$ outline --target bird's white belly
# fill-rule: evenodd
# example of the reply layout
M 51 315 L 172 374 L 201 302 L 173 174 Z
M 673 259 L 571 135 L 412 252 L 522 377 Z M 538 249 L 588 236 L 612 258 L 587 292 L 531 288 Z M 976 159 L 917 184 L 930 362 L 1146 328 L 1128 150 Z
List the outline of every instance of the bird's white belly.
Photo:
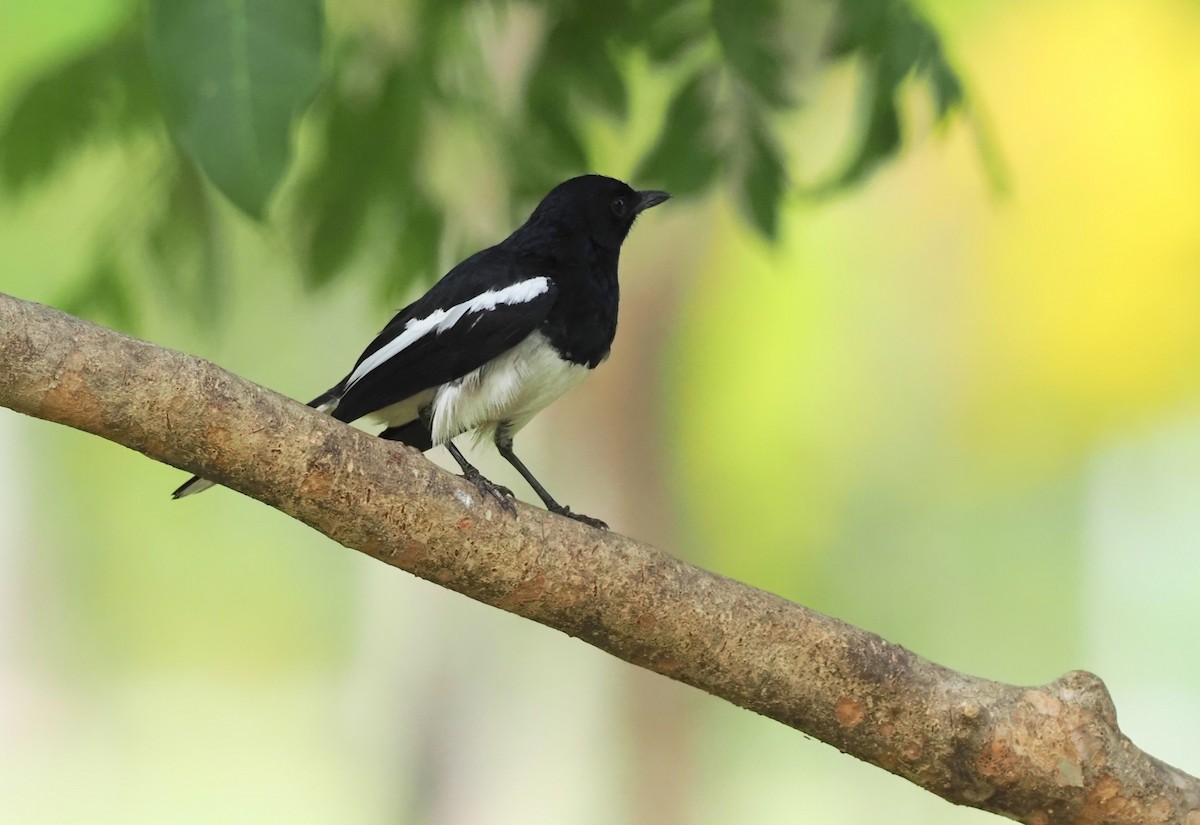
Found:
M 474 429 L 478 440 L 490 439 L 502 422 L 510 435 L 522 428 L 541 410 L 581 382 L 589 371 L 586 367 L 563 360 L 540 332 L 534 332 L 516 346 L 462 378 L 438 388 L 432 404 L 432 435 L 435 444 L 443 444 L 459 434 Z
M 419 417 L 422 409 L 432 401 L 435 395 L 435 390 L 427 390 L 363 417 L 369 422 L 376 425 L 382 424 L 386 427 L 397 427 L 410 423 Z

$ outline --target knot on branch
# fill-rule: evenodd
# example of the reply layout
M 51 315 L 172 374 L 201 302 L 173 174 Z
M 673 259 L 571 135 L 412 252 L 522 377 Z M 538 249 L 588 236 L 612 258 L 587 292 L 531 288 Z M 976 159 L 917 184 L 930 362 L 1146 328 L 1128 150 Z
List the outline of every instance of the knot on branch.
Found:
M 1110 693 L 1101 678 L 1087 671 L 1073 671 L 1068 673 L 1046 686 L 1047 690 L 1052 690 L 1062 702 L 1076 705 L 1094 714 L 1108 726 L 1115 730 L 1117 726 L 1117 712 Z

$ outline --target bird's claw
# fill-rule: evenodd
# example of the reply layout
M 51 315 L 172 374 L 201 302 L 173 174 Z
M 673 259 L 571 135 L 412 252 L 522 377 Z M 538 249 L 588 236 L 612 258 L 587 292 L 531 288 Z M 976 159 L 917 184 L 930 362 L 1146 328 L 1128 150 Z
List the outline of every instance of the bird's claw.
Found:
M 609 528 L 606 523 L 598 519 L 585 515 L 572 512 L 568 506 L 563 506 L 553 511 L 558 514 L 577 521 L 598 529 L 607 531 Z
M 515 497 L 512 491 L 508 488 L 491 481 L 476 471 L 472 473 L 466 471 L 462 476 L 468 480 L 486 497 L 491 497 L 508 513 L 515 516 L 517 511 L 512 499 Z

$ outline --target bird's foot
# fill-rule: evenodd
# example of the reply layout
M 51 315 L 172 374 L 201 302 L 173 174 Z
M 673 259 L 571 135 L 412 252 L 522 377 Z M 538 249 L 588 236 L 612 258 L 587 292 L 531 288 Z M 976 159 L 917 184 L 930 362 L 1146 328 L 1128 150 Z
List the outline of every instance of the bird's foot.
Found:
M 515 516 L 517 511 L 513 501 L 514 495 L 512 491 L 506 487 L 496 484 L 485 477 L 477 470 L 472 467 L 470 471 L 464 471 L 463 477 L 474 485 L 484 497 L 491 497 L 499 504 L 502 509 Z
M 580 522 L 601 530 L 609 530 L 608 525 L 604 522 L 598 519 L 590 517 L 586 515 L 574 513 L 569 507 L 560 505 L 558 508 L 550 509 L 557 514 Z

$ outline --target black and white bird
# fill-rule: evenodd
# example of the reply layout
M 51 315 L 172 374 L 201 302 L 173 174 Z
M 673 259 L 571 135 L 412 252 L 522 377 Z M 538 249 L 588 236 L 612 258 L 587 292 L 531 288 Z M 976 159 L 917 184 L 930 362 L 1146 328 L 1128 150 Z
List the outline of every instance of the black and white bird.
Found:
M 620 248 L 639 213 L 671 197 L 663 191 L 636 191 L 621 181 L 594 174 L 571 179 L 555 187 L 540 203 L 527 221 L 505 240 L 470 257 L 450 270 L 424 295 L 397 313 L 365 350 L 347 376 L 308 404 L 346 423 L 370 419 L 386 426 L 379 436 L 425 450 L 444 445 L 470 481 L 513 513 L 512 492 L 486 479 L 453 444 L 454 437 L 472 431 L 477 442 L 492 441 L 503 457 L 525 478 L 550 511 L 603 528 L 603 522 L 573 512 L 552 497 L 513 452 L 513 437 L 540 411 L 575 386 L 608 356 L 617 328 L 619 294 L 618 267 Z M 174 491 L 175 499 L 207 489 L 214 483 L 196 476 Z

